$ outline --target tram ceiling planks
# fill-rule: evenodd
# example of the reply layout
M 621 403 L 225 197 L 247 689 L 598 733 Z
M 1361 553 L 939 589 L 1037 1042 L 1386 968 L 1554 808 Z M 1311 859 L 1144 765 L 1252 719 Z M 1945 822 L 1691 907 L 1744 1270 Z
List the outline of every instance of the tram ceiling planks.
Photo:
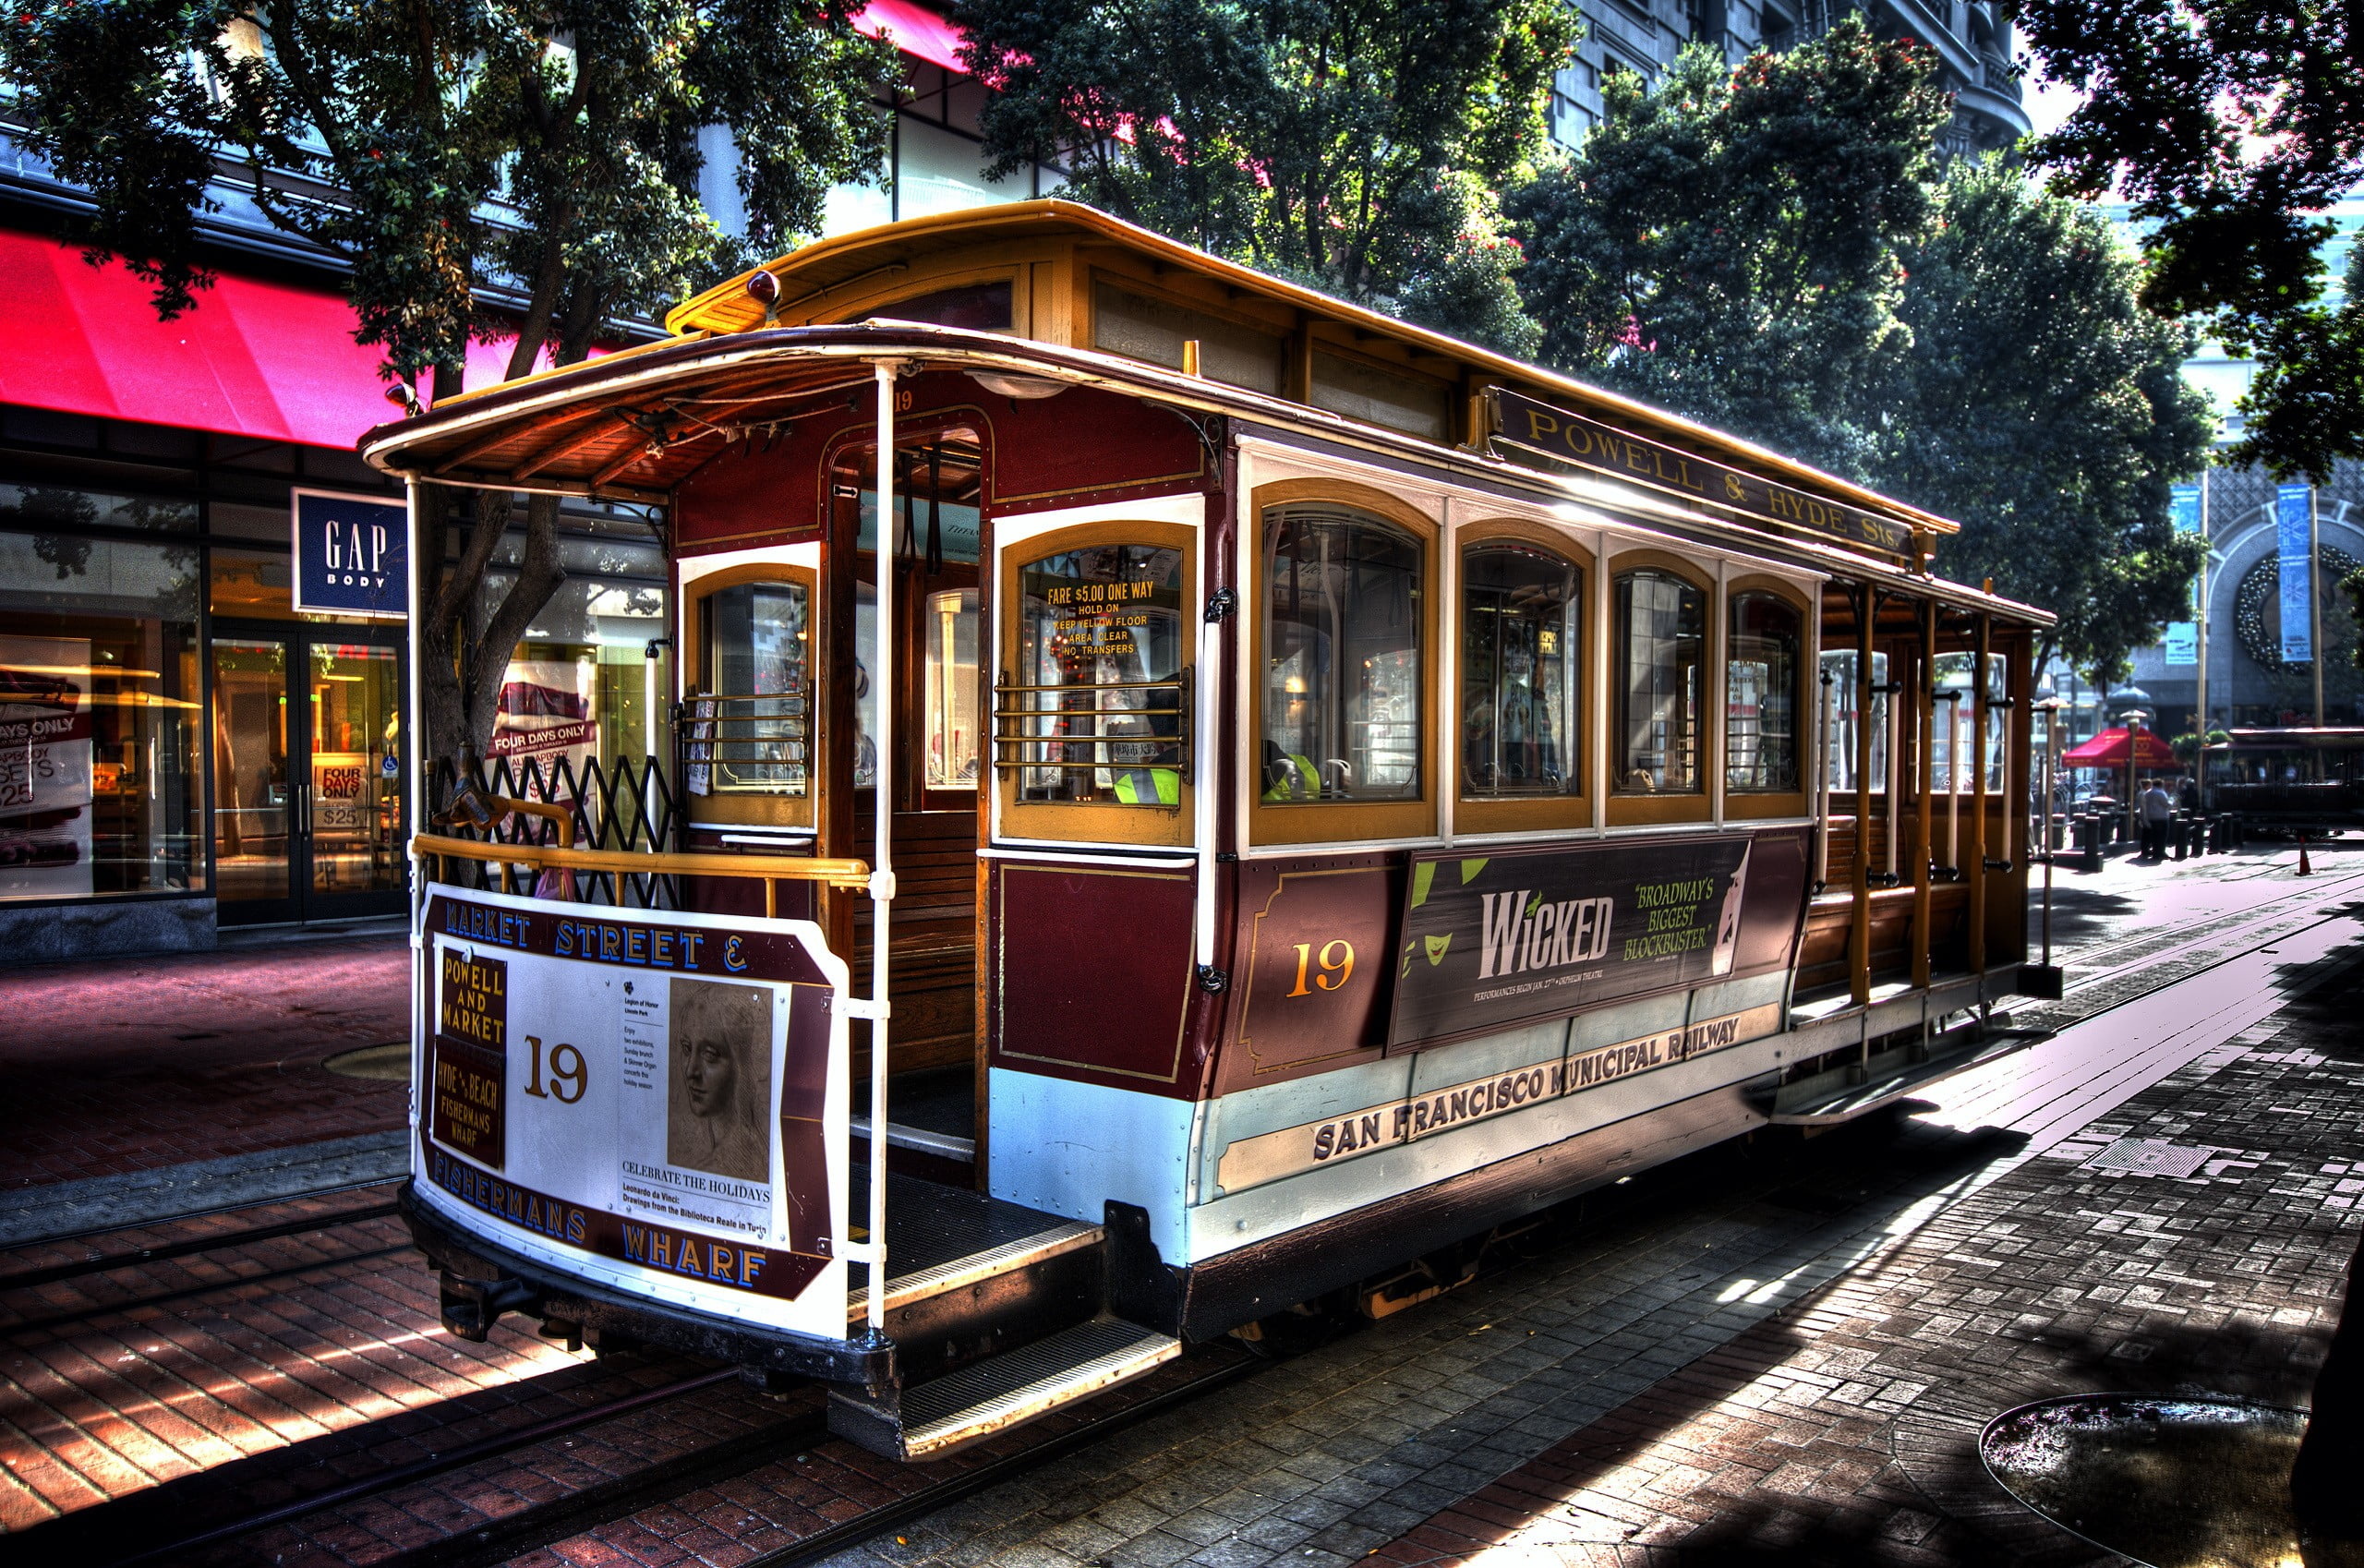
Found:
M 1804 530 L 1900 561 L 1915 559 L 1914 525 L 1812 494 L 1677 448 L 1633 435 L 1574 412 L 1501 388 L 1488 389 L 1491 444 L 1515 462 L 1536 455 L 1787 527 Z

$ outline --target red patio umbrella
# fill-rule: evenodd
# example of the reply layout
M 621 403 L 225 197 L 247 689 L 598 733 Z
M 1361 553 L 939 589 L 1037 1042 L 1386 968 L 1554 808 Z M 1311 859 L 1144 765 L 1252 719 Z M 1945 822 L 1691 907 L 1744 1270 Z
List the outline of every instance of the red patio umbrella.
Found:
M 2143 768 L 2167 768 L 2180 766 L 2179 760 L 2166 742 L 2148 729 L 2130 731 L 2124 727 L 2105 729 L 2090 740 L 2066 752 L 2061 759 L 2065 766 L 2081 767 L 2126 767 L 2130 758 L 2134 766 Z

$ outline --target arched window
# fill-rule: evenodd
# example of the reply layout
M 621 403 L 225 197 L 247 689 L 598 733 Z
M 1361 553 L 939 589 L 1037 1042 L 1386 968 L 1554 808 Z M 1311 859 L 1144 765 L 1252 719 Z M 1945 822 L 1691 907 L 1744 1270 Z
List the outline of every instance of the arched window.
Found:
M 1263 694 L 1258 792 L 1265 804 L 1417 800 L 1420 797 L 1425 693 L 1422 543 L 1407 530 L 1367 513 L 1335 505 L 1306 504 L 1270 508 L 1263 515 Z
M 1725 775 L 1727 790 L 1748 792 L 1793 792 L 1801 789 L 1797 711 L 1803 619 L 1794 604 L 1770 592 L 1746 591 L 1732 596 L 1728 609 Z
M 1580 794 L 1578 702 L 1582 573 L 1574 564 L 1538 546 L 1496 538 L 1472 545 L 1462 555 L 1460 790 L 1466 799 Z
M 1702 709 L 1707 646 L 1707 600 L 1702 589 L 1668 572 L 1645 569 L 1622 574 L 1615 581 L 1617 681 L 1614 687 L 1618 707 L 1612 773 L 1613 789 L 1625 793 L 1692 793 L 1701 790 Z

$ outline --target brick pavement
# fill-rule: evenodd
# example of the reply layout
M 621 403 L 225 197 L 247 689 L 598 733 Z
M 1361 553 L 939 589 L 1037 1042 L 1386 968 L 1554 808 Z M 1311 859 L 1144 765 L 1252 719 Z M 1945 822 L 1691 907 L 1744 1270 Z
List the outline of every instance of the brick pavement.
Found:
M 1363 1332 L 1067 1462 L 834 1560 L 848 1568 L 890 1563 L 1336 1568 L 1376 1553 L 1391 1562 L 1974 1563 L 2096 1560 L 2096 1553 L 2012 1504 L 1985 1479 L 1971 1446 L 1985 1419 L 2018 1402 L 2077 1390 L 2199 1388 L 2303 1405 L 2354 1241 L 2364 1163 L 2351 1112 L 2364 1067 L 2349 1021 L 2364 1003 L 2364 921 L 2316 906 L 2272 945 L 1943 1086 L 1901 1129 L 1847 1128 L 1781 1161 L 1727 1149 L 1701 1166 L 1648 1174 L 1616 1192 L 1625 1212 L 1592 1238 Z M 2088 1163 L 2121 1135 L 2209 1149 L 2190 1179 L 2113 1174 Z
M 7 1019 L 0 1053 L 0 1203 L 7 1191 L 399 1128 L 407 1115 L 404 1085 L 332 1075 L 320 1064 L 343 1051 L 407 1038 L 408 947 L 400 935 L 19 969 L 0 976 L 0 1019 Z

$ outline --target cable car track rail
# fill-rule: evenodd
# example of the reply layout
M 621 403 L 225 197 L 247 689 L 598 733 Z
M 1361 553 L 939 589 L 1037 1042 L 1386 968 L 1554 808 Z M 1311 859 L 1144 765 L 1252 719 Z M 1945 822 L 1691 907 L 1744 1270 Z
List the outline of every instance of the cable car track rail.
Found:
M 195 1256 L 261 1241 L 323 1231 L 395 1215 L 398 1207 L 391 1200 L 362 1207 L 251 1227 L 221 1235 L 100 1255 L 78 1260 L 0 1273 L 0 1292 L 30 1288 L 91 1274 Z M 58 1240 L 70 1243 L 134 1227 L 113 1227 Z M 137 1228 L 156 1228 L 153 1224 Z M 229 1208 L 213 1212 L 235 1212 Z

